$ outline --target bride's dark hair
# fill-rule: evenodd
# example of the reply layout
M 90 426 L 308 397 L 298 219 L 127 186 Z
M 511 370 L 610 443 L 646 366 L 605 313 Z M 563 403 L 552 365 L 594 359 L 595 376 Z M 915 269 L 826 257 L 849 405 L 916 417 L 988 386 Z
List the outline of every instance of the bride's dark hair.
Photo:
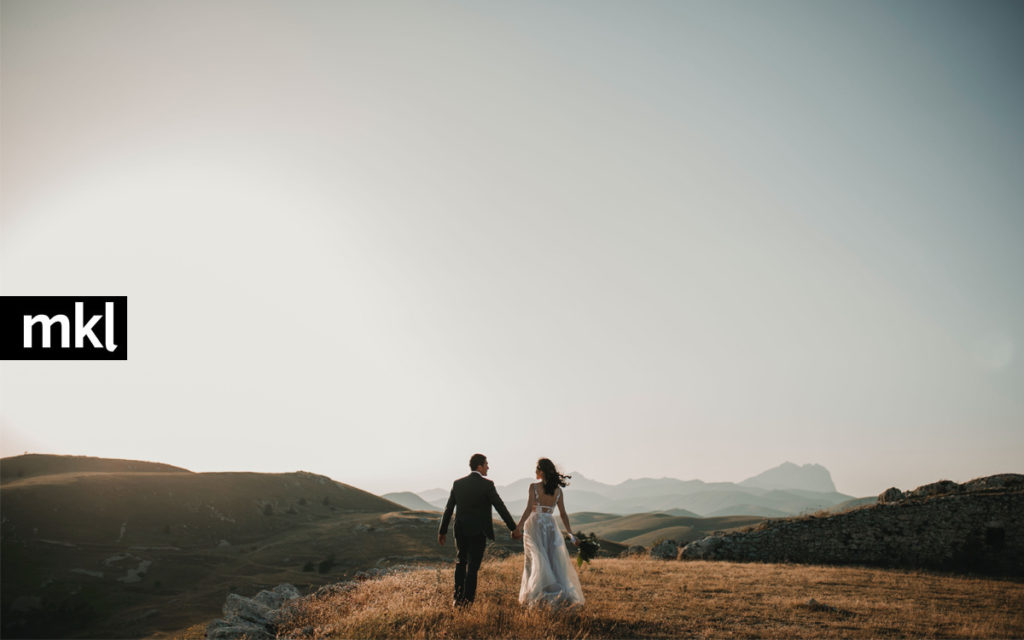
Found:
M 537 465 L 537 470 L 543 474 L 543 488 L 545 493 L 549 495 L 553 495 L 557 486 L 564 487 L 570 484 L 566 481 L 572 477 L 569 475 L 564 475 L 558 472 L 554 464 L 550 459 L 544 458 L 539 458 Z

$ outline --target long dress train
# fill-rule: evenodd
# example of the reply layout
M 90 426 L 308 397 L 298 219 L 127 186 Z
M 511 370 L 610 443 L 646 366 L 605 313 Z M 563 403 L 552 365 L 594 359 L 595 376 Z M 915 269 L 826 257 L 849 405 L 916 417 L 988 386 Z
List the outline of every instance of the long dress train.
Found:
M 548 604 L 556 606 L 566 606 L 585 603 L 580 581 L 555 518 L 554 507 L 540 506 L 536 485 L 533 486 L 537 505 L 523 526 L 524 566 L 519 597 L 519 602 L 525 605 Z

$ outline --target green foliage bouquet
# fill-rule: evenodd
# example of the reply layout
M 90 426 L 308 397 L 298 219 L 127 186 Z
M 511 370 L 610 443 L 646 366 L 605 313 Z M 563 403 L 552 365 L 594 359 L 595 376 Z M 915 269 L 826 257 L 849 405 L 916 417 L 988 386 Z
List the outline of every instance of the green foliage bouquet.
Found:
M 597 554 L 600 548 L 600 544 L 597 537 L 594 533 L 587 534 L 577 533 L 575 543 L 578 549 L 577 560 L 578 568 L 585 562 L 589 563 Z

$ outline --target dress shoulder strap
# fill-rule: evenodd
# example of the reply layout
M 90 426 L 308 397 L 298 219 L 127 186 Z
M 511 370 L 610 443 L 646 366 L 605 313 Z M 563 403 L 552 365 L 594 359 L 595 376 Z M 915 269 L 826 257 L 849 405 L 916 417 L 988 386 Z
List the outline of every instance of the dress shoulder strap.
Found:
M 536 501 L 539 502 L 539 495 L 538 491 L 537 486 L 535 483 L 534 485 L 532 485 L 534 492 L 534 496 Z

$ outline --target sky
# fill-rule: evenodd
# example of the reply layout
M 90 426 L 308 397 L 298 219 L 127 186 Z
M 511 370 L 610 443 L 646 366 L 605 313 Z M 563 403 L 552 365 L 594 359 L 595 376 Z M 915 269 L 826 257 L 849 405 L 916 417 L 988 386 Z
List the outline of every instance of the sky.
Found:
M 539 2 L 93 1 L 3 0 L 0 6 L 0 295 L 127 295 L 128 361 L 0 361 L 0 454 L 51 453 L 153 460 L 201 471 L 312 471 L 376 493 L 444 487 L 467 471 L 470 454 L 484 452 L 498 485 L 531 475 L 538 456 L 608 484 L 642 476 L 736 482 L 786 461 L 824 464 L 840 492 L 859 496 L 1024 469 L 1024 16 L 1019 1 Z

